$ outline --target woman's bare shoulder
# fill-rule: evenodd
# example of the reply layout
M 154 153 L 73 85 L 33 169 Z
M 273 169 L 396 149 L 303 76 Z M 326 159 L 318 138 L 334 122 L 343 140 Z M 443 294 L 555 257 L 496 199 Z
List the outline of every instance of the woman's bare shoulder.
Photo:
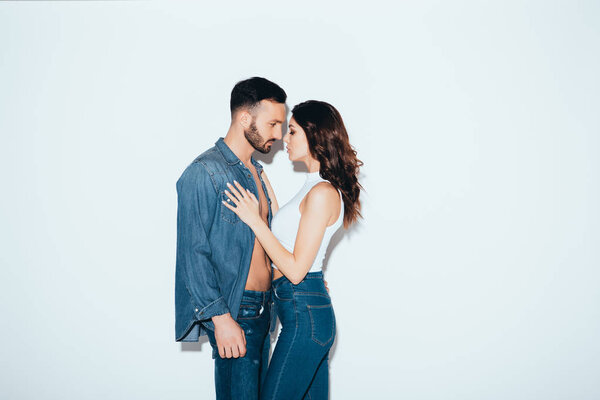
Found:
M 316 205 L 327 206 L 329 205 L 334 206 L 338 203 L 340 199 L 338 191 L 331 183 L 326 181 L 324 182 L 320 182 L 313 186 L 308 193 L 306 197 L 307 200 Z

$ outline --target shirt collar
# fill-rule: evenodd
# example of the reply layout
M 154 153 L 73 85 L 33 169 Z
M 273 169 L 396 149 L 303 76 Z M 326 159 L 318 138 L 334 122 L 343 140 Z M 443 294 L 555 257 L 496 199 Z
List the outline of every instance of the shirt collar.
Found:
M 217 148 L 221 153 L 226 161 L 230 165 L 238 164 L 242 163 L 240 160 L 227 145 L 224 141 L 224 137 L 220 137 L 215 144 Z M 251 161 L 257 170 L 259 176 L 263 168 L 262 165 L 251 156 Z

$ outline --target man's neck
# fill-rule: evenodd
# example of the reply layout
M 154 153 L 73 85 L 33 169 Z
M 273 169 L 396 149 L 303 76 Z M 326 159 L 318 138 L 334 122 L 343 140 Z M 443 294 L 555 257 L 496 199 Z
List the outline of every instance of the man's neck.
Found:
M 250 163 L 251 157 L 255 149 L 251 146 L 245 137 L 242 132 L 235 132 L 230 128 L 225 137 L 224 141 L 230 149 L 244 164 L 249 165 Z

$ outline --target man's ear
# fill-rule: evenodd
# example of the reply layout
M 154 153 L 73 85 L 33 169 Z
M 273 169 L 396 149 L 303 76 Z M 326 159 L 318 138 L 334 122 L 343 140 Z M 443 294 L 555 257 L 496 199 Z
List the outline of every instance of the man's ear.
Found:
M 252 117 L 250 113 L 246 110 L 241 110 L 238 115 L 238 119 L 240 123 L 243 127 L 244 129 L 248 129 L 250 126 L 252 122 Z

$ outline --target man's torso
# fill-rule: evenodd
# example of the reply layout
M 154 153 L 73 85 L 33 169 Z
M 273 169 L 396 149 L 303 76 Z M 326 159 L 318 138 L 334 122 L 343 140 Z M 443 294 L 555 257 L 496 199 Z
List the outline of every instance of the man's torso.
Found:
M 271 275 L 270 260 L 263 248 L 258 239 L 254 238 L 254 245 L 249 272 L 245 287 L 246 290 L 265 291 L 269 289 L 271 284 Z M 251 171 L 258 190 L 259 198 L 259 208 L 262 220 L 268 224 L 269 205 L 257 172 L 255 166 L 245 166 Z

